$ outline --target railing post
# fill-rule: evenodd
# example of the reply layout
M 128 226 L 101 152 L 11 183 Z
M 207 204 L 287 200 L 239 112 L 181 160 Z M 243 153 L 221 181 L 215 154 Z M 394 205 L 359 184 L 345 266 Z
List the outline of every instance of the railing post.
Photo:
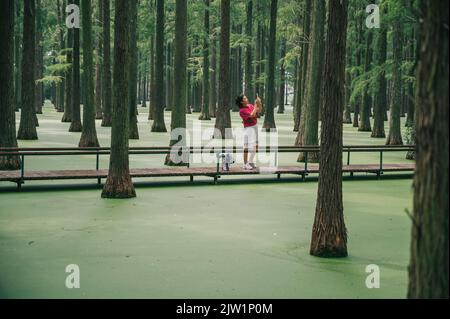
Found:
M 351 152 L 349 148 L 348 152 L 347 161 L 347 165 L 350 165 L 350 160 L 351 154 L 350 156 Z
M 304 178 L 302 179 L 306 180 L 305 179 L 308 174 L 308 156 L 309 152 L 307 151 L 305 151 L 305 171 Z
M 384 174 L 383 173 L 383 151 L 380 151 L 380 175 Z
M 22 190 L 21 189 L 22 184 L 24 184 L 24 179 L 25 163 L 25 156 L 23 153 L 21 156 L 21 175 L 20 180 L 18 184 L 18 190 Z
M 99 151 L 97 148 L 96 155 L 96 169 L 98 175 L 99 173 Z M 101 178 L 99 177 L 98 176 L 97 181 L 98 185 L 101 185 Z

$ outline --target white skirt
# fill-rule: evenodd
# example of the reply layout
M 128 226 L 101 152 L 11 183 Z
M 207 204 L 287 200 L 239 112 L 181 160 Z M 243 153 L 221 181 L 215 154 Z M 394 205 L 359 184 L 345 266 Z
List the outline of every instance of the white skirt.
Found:
M 251 149 L 256 148 L 256 146 L 258 143 L 258 126 L 256 125 L 248 127 L 246 127 L 244 129 L 244 148 L 247 149 Z

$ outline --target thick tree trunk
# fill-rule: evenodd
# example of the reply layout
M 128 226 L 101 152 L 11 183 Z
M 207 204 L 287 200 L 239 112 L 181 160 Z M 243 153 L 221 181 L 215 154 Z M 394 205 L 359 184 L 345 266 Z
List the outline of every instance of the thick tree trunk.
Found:
M 184 165 L 188 160 L 184 152 L 179 153 L 186 145 L 186 115 L 187 93 L 186 95 L 187 75 L 187 2 L 184 0 L 176 0 L 175 27 L 174 54 L 174 86 L 173 97 L 174 103 L 172 111 L 171 124 L 171 134 L 170 147 L 174 146 L 166 157 L 165 161 L 165 165 L 173 166 L 178 165 Z
M 0 148 L 14 148 L 18 146 L 16 136 L 15 108 L 14 89 L 14 37 L 15 15 L 15 0 L 2 0 L 0 3 L 0 41 L 2 44 L 0 51 L 0 83 L 3 83 L 0 86 Z M 0 156 L 0 170 L 15 170 L 20 169 L 21 164 L 18 156 Z
M 205 0 L 204 26 L 205 38 L 204 36 L 203 55 L 203 88 L 202 113 L 199 118 L 199 120 L 211 120 L 209 106 L 210 106 L 209 99 L 210 98 L 209 91 L 209 80 L 210 82 L 209 73 L 210 63 L 209 58 L 209 54 L 210 20 L 210 12 L 209 14 L 210 6 L 210 0 Z
M 230 0 L 221 0 L 221 27 L 220 50 L 220 56 L 219 91 L 219 99 L 216 117 L 215 127 L 220 133 L 220 138 L 224 139 L 231 138 L 231 127 L 230 104 L 231 89 L 230 66 Z M 219 135 L 214 137 L 219 138 Z
M 111 38 L 110 15 L 110 0 L 101 0 L 103 3 L 103 12 L 102 16 L 103 20 L 103 50 L 102 75 L 102 98 L 103 114 L 102 127 L 111 127 L 112 123 L 112 86 L 111 63 L 111 49 L 110 44 Z
M 94 76 L 92 34 L 92 13 L 91 0 L 82 0 L 82 17 L 83 39 L 83 58 L 84 92 L 83 123 L 82 132 L 79 144 L 79 147 L 99 147 L 99 144 L 96 131 L 95 120 L 96 112 L 94 102 Z
M 408 298 L 449 298 L 449 143 L 448 137 L 449 131 L 448 121 L 449 113 L 449 48 L 448 44 L 449 34 L 449 1 L 424 1 L 424 14 L 421 33 L 420 61 L 418 66 L 416 116 L 417 150 L 416 171 L 414 181 L 414 207 L 411 246 L 411 256 L 409 270 L 409 279 Z
M 24 0 L 23 38 L 22 73 L 22 94 L 21 117 L 17 139 L 22 140 L 37 140 L 38 138 L 36 128 L 35 97 L 35 80 L 34 76 L 35 64 L 35 48 L 36 44 L 35 39 L 35 0 Z
M 155 58 L 155 64 L 156 68 L 155 73 L 155 105 L 154 120 L 151 132 L 167 132 L 167 131 L 164 119 L 164 50 L 164 27 L 165 23 L 164 4 L 164 0 L 157 0 L 156 21 L 156 34 L 155 49 L 156 53 Z
M 72 109 L 72 121 L 68 132 L 81 132 L 82 130 L 81 118 L 80 109 L 81 100 L 80 83 L 80 29 L 74 28 L 73 31 L 74 35 L 73 48 L 73 69 L 72 76 L 73 74 L 72 85 L 72 103 L 71 101 Z M 74 0 L 74 4 L 80 6 L 80 1 L 78 0 Z
M 108 177 L 103 189 L 102 198 L 130 198 L 136 196 L 129 169 L 129 158 L 128 154 L 129 142 L 129 108 L 130 104 L 129 99 L 129 83 L 131 56 L 130 47 L 129 43 L 131 34 L 131 15 L 132 7 L 137 0 L 116 0 L 115 28 L 114 31 L 115 36 L 114 43 L 114 70 L 113 74 L 114 78 L 113 83 L 114 87 L 113 92 L 113 114 L 111 136 L 111 151 Z
M 347 235 L 343 212 L 342 185 L 342 147 L 343 143 L 342 126 L 342 114 L 345 101 L 345 61 L 347 18 L 347 0 L 331 1 L 328 8 L 327 41 L 325 56 L 323 100 L 323 110 L 321 138 L 320 167 L 316 211 L 311 242 L 310 254 L 319 257 L 347 257 Z
M 271 10 L 270 27 L 269 40 L 268 63 L 267 88 L 266 109 L 263 127 L 267 132 L 276 130 L 276 127 L 274 114 L 274 110 L 276 106 L 276 100 L 275 77 L 275 58 L 276 52 L 275 48 L 276 44 L 276 34 L 277 30 L 276 26 L 277 22 L 277 16 L 278 0 L 271 0 Z

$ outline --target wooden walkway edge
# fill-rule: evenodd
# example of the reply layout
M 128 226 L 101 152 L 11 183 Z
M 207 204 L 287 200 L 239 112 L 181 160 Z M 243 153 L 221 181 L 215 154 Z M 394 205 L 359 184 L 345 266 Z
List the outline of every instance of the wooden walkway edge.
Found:
M 233 167 L 228 171 L 219 171 L 214 167 L 192 167 L 188 168 L 184 167 L 160 168 L 142 169 L 131 169 L 130 171 L 132 178 L 172 177 L 190 177 L 191 181 L 196 177 L 210 177 L 214 179 L 215 185 L 221 176 L 240 176 L 263 175 L 275 175 L 280 179 L 282 175 L 300 175 L 303 179 L 310 174 L 319 174 L 319 164 L 308 164 L 307 168 L 301 165 L 297 166 L 282 166 L 271 169 L 269 168 L 261 168 L 256 170 L 248 171 L 238 167 Z M 28 171 L 21 175 L 21 171 L 0 171 L 0 181 L 7 181 L 17 183 L 19 189 L 25 181 L 65 180 L 96 179 L 100 185 L 102 179 L 107 178 L 108 170 L 103 169 L 99 170 L 63 170 L 41 171 Z M 385 172 L 414 172 L 415 168 L 415 164 L 384 164 L 381 169 L 379 164 L 365 165 L 352 164 L 343 166 L 343 174 L 348 173 L 352 176 L 356 173 L 368 173 L 375 174 L 380 177 Z

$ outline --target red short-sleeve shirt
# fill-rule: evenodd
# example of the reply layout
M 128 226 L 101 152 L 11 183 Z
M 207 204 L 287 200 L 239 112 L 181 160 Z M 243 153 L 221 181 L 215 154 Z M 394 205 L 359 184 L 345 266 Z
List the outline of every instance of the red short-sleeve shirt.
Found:
M 244 127 L 249 127 L 253 126 L 257 124 L 257 119 L 250 116 L 254 110 L 254 105 L 248 103 L 246 108 L 241 108 L 240 111 L 240 115 L 243 121 Z

